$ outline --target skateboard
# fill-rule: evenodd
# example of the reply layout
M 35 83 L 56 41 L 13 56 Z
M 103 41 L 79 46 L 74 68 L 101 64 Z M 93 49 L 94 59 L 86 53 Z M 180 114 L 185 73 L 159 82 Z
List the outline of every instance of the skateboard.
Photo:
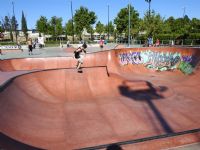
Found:
M 82 68 L 78 68 L 80 69 L 77 69 L 78 73 L 83 73 Z

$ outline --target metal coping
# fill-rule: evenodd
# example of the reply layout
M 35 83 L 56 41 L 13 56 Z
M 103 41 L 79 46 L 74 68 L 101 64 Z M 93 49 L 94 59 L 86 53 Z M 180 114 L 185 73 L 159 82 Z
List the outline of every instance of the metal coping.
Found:
M 32 70 L 32 71 L 20 74 L 13 77 L 12 77 L 6 81 L 1 85 L 0 86 L 0 92 L 1 92 L 9 85 L 11 85 L 9 84 L 13 82 L 12 81 L 16 78 L 24 75 L 31 74 L 39 72 L 43 72 L 55 70 L 62 70 L 66 69 L 64 70 L 76 69 L 75 67 L 72 67 L 68 68 L 60 68 L 46 69 L 40 69 Z M 108 67 L 106 66 L 89 66 L 87 67 L 81 67 L 84 68 L 90 68 L 88 69 L 93 68 L 103 68 L 105 67 L 107 76 L 109 77 L 110 75 L 108 71 Z M 19 70 L 22 71 L 28 71 L 26 70 Z
M 200 128 L 196 129 L 189 130 L 178 132 L 169 133 L 161 135 L 154 136 L 148 137 L 137 139 L 132 140 L 124 141 L 113 143 L 101 145 L 91 147 L 81 148 L 76 150 L 96 150 L 106 148 L 111 145 L 115 144 L 119 145 L 123 145 L 134 144 L 143 142 L 147 141 L 158 140 L 156 139 L 161 139 L 165 138 L 178 136 L 188 134 L 200 132 Z

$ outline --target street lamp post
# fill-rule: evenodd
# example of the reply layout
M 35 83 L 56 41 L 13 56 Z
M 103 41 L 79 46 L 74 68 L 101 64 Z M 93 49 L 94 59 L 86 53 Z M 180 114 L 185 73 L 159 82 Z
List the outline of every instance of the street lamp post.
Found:
M 14 22 L 13 21 L 14 24 L 14 29 L 16 41 L 17 43 L 17 33 L 16 24 L 15 11 L 14 2 L 12 0 L 12 4 L 13 8 L 12 6 L 13 14 L 13 18 L 11 18 L 15 20 L 13 20 Z
M 108 6 L 108 43 L 109 41 L 109 4 Z
M 128 47 L 130 47 L 130 0 L 128 6 L 129 15 L 128 28 Z
M 149 18 L 151 14 L 151 0 L 145 0 L 149 5 Z
M 72 4 L 72 0 L 71 1 L 71 9 L 72 21 L 72 39 L 74 45 L 74 25 L 73 12 Z
M 185 14 L 186 10 L 186 7 L 184 5 L 183 10 L 183 17 L 184 19 L 186 12 Z

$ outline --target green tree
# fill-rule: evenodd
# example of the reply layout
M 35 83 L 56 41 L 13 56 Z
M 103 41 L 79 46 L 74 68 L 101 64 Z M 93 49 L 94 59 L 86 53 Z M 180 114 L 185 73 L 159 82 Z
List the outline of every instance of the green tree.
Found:
M 10 20 L 8 16 L 5 16 L 3 22 L 3 24 L 5 31 L 10 31 L 11 25 L 10 24 Z
M 177 37 L 175 38 L 184 39 L 188 37 L 190 32 L 192 28 L 191 27 L 191 22 L 189 18 L 188 17 L 188 16 L 183 17 L 185 18 L 179 18 L 175 19 L 172 25 L 171 26 L 171 32 L 175 33 L 179 36 L 175 36 Z
M 18 30 L 18 24 L 15 16 L 12 16 L 11 23 L 11 27 L 13 32 L 14 30 L 15 36 L 16 41 L 17 41 L 18 33 L 17 28 Z
M 114 26 L 111 20 L 109 23 L 109 32 L 112 36 L 114 31 Z M 105 32 L 108 33 L 108 25 L 106 25 L 105 28 Z
M 114 29 L 113 35 L 115 40 L 117 39 L 118 33 L 117 29 Z
M 155 11 L 152 11 L 150 18 L 147 11 L 144 17 L 142 26 L 143 26 L 144 31 L 146 31 L 146 35 L 147 37 L 151 36 L 156 37 L 157 34 L 163 33 L 163 31 L 164 19 L 159 15 L 161 14 L 156 14 Z
M 0 32 L 4 32 L 4 28 L 2 22 L 0 20 Z
M 191 30 L 192 28 L 191 32 L 194 33 L 200 33 L 200 20 L 196 18 L 192 18 L 191 23 Z
M 72 19 L 68 20 L 68 21 L 65 26 L 65 29 L 66 39 L 68 35 L 71 36 L 73 35 L 73 30 Z
M 94 29 L 93 28 L 91 24 L 87 29 L 87 32 L 90 33 L 90 39 L 93 40 Z
M 28 37 L 28 35 L 27 31 L 28 31 L 27 27 L 27 23 L 26 19 L 24 15 L 24 12 L 22 11 L 21 25 L 21 29 L 23 32 L 27 41 Z
M 176 31 L 176 29 L 174 25 L 175 25 L 175 20 L 173 16 L 169 17 L 166 21 L 165 19 L 164 23 L 166 27 L 165 29 L 167 29 L 166 33 L 175 33 Z
M 99 20 L 96 25 L 96 32 L 100 34 L 100 38 L 101 36 L 104 31 L 104 26 Z
M 62 18 L 59 18 L 55 16 L 53 16 L 50 21 L 49 24 L 50 33 L 57 41 L 58 36 L 62 34 L 63 34 L 62 22 Z
M 41 33 L 46 34 L 48 33 L 48 21 L 46 17 L 45 16 L 41 16 L 39 20 L 37 20 L 36 24 L 36 28 L 39 32 L 41 35 Z
M 5 16 L 3 20 L 2 20 L 3 22 L 3 26 L 5 31 L 9 31 L 10 33 L 10 38 L 12 42 L 13 40 L 13 36 L 12 29 L 11 20 L 9 16 Z
M 81 41 L 82 39 L 82 37 L 81 36 L 84 29 L 84 28 L 87 29 L 96 22 L 97 17 L 93 11 L 89 11 L 86 7 L 81 6 L 78 10 L 76 10 L 74 17 L 75 28 L 76 34 L 78 34 Z
M 108 36 L 108 32 L 109 34 L 108 41 L 111 34 L 112 36 L 114 32 L 114 24 L 113 26 L 112 21 L 110 21 L 108 26 L 108 24 L 107 24 L 104 29 L 105 33 L 107 33 Z
M 126 8 L 122 8 L 115 19 L 114 20 L 114 24 L 116 25 L 116 29 L 117 29 L 119 34 L 125 33 L 127 37 L 128 35 L 128 26 L 129 18 L 129 14 L 128 5 Z M 133 8 L 135 7 L 130 6 L 130 20 L 131 24 L 130 25 L 132 29 L 136 28 L 139 20 L 139 13 Z

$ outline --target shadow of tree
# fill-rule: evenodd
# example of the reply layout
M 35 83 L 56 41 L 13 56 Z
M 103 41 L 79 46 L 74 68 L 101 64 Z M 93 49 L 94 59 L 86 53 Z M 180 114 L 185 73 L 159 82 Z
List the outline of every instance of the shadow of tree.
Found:
M 161 93 L 166 91 L 168 88 L 164 86 L 156 87 L 153 86 L 150 82 L 144 81 L 136 81 L 127 80 L 122 82 L 122 83 L 123 84 L 118 87 L 121 94 L 122 95 L 132 99 L 136 101 L 142 101 L 147 103 L 149 107 L 152 111 L 160 123 L 163 129 L 166 133 L 173 133 L 173 130 L 153 102 L 153 100 L 160 100 L 164 98 Z M 139 85 L 139 87 L 142 83 L 143 88 L 140 88 L 142 87 L 137 88 L 137 85 Z

